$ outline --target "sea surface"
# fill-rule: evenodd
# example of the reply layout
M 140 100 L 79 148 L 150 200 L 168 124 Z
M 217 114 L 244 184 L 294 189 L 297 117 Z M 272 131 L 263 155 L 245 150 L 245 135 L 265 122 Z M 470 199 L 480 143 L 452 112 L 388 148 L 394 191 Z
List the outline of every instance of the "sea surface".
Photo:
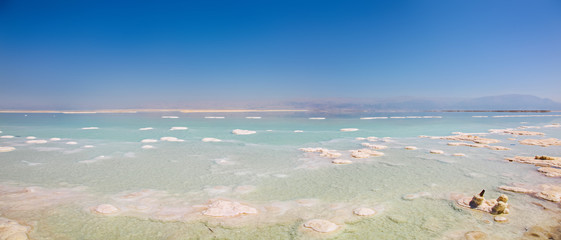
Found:
M 83 114 L 0 113 L 0 136 L 14 136 L 0 139 L 0 147 L 13 147 L 14 151 L 0 152 L 0 216 L 30 227 L 27 235 L 32 239 L 460 239 L 469 231 L 481 231 L 496 239 L 518 239 L 529 227 L 547 223 L 560 214 L 543 208 L 559 209 L 557 204 L 524 194 L 505 192 L 497 188 L 502 185 L 522 185 L 558 184 L 561 180 L 540 174 L 533 165 L 509 162 L 506 157 L 543 155 L 561 156 L 561 146 L 542 147 L 518 144 L 521 139 L 561 138 L 561 128 L 554 125 L 561 123 L 561 116 L 554 113 L 443 113 L 437 112 L 356 114 L 340 115 L 307 112 L 285 113 L 170 113 Z M 453 199 L 458 196 L 472 196 L 485 188 L 485 197 L 495 198 L 504 193 L 509 197 L 510 211 L 507 223 L 496 223 L 491 214 L 458 206 Z M 447 146 L 449 140 L 422 138 L 418 136 L 450 136 L 454 132 L 473 133 L 483 137 L 501 140 L 495 145 L 512 149 L 501 151 L 463 146 Z M 226 200 L 256 209 L 257 213 L 225 217 L 208 216 L 202 213 L 216 200 Z M 349 151 L 364 148 L 362 142 L 386 146 L 381 156 L 359 159 L 351 157 Z M 314 152 L 305 152 L 298 149 L 311 147 L 329 149 L 342 154 L 338 159 L 352 160 L 352 164 L 333 164 L 331 159 Z M 337 224 L 337 230 L 322 234 L 304 226 L 311 219 L 323 219 Z M 510 134 L 490 133 L 490 129 L 520 129 L 541 132 L 545 136 L 515 136 Z M 371 216 L 353 215 L 353 209 L 366 206 L 377 212 Z M 102 203 L 114 206 L 116 211 L 105 214 L 95 211 Z M 233 129 L 256 131 L 248 135 L 233 135 Z M 220 142 L 204 142 L 203 138 L 217 138 Z M 444 154 L 431 154 L 430 150 L 442 150 Z M 173 141 L 161 141 L 162 137 L 174 137 Z M 405 146 L 416 146 L 417 150 L 406 150 Z M 345 128 L 357 128 L 357 131 L 340 131 Z M 452 156 L 461 152 L 466 156 Z

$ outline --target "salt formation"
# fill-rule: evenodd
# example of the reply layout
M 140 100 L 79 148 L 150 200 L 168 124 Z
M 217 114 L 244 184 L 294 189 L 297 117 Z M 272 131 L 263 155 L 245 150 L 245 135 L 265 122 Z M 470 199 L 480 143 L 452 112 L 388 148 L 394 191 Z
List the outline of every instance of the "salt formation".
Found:
M 151 149 L 155 147 L 151 145 L 150 145 L 144 145 L 140 148 L 145 149 Z
M 461 198 L 456 201 L 461 206 L 486 212 L 496 215 L 503 214 L 508 214 L 509 210 L 508 209 L 508 197 L 504 194 L 499 196 L 496 200 L 492 199 L 487 201 L 484 197 L 485 189 L 479 193 L 480 194 L 475 195 L 471 198 Z
M 430 153 L 435 154 L 442 154 L 445 153 L 441 150 L 430 150 Z
M 483 138 L 478 136 L 466 134 L 459 134 L 457 135 L 441 137 L 433 137 L 433 138 L 446 140 L 461 141 L 470 141 L 479 144 L 486 144 L 497 143 L 501 141 L 495 139 Z
M 335 164 L 351 164 L 352 162 L 351 160 L 339 159 L 336 159 L 332 160 L 332 163 Z
M 29 136 L 25 138 L 31 140 L 36 139 L 36 137 L 34 136 Z
M 0 239 L 3 240 L 27 240 L 28 238 L 27 233 L 30 231 L 31 227 L 22 225 L 15 221 L 6 218 L 0 217 Z
M 224 200 L 216 200 L 208 204 L 208 208 L 201 213 L 208 216 L 217 217 L 233 217 L 246 214 L 256 214 L 258 213 L 257 209 L 241 204 L 237 202 L 230 201 Z
M 47 140 L 29 140 L 27 141 L 26 142 L 26 143 L 31 144 L 43 144 L 47 143 Z
M 554 138 L 550 138 L 546 139 L 527 139 L 519 141 L 520 144 L 529 145 L 535 145 L 539 146 L 546 147 L 554 145 L 561 146 L 561 140 Z
M 354 158 L 368 158 L 374 156 L 383 156 L 384 154 L 384 153 L 367 149 L 360 149 L 356 150 L 351 150 L 351 156 Z
M 338 229 L 338 225 L 329 221 L 321 219 L 313 219 L 308 221 L 303 225 L 303 226 L 311 229 L 318 232 L 325 233 L 334 231 Z
M 342 154 L 333 150 L 331 150 L 323 148 L 301 148 L 298 150 L 306 152 L 319 152 L 321 157 L 332 158 L 337 158 L 342 156 Z
M 0 136 L 0 138 L 6 139 L 10 139 L 15 137 L 11 135 L 2 135 L 4 136 Z
M 160 118 L 169 119 L 176 119 L 180 117 L 176 116 L 163 116 Z
M 474 143 L 456 142 L 450 142 L 446 145 L 453 146 L 465 146 L 479 148 L 487 148 L 493 150 L 511 150 L 511 149 L 506 147 L 500 146 L 493 146 L 485 144 Z
M 13 147 L 0 147 L 0 152 L 8 152 L 13 151 L 17 148 Z
M 160 139 L 161 141 L 176 142 L 181 142 L 185 141 L 183 139 L 179 139 L 175 137 L 161 137 Z
M 246 135 L 255 134 L 256 132 L 257 131 L 245 130 L 239 129 L 235 129 L 231 132 L 234 134 L 239 135 Z
M 419 192 L 417 193 L 407 194 L 402 196 L 402 199 L 405 200 L 412 200 L 417 199 L 423 197 L 427 197 L 431 195 L 429 192 Z
M 311 117 L 308 119 L 313 120 L 323 120 L 326 118 L 322 117 Z
M 465 157 L 466 155 L 462 153 L 455 153 L 451 155 L 456 156 Z
M 357 131 L 360 129 L 354 128 L 344 128 L 339 130 L 342 132 L 350 132 Z
M 147 127 L 143 128 L 139 128 L 140 131 L 153 130 L 153 128 L 151 127 Z
M 169 129 L 171 130 L 170 131 L 182 130 L 186 130 L 189 128 L 185 127 L 173 127 Z
M 223 119 L 226 117 L 220 116 L 205 116 L 205 119 Z
M 59 141 L 62 139 L 60 138 L 51 138 L 48 140 L 53 141 Z
M 85 145 L 82 147 L 87 148 L 94 148 L 94 146 L 92 145 Z
M 294 130 L 293 132 L 297 133 L 301 133 L 305 131 L 301 130 Z
M 526 131 L 507 129 L 490 129 L 492 130 L 488 130 L 492 133 L 502 133 L 516 135 L 526 135 L 530 136 L 545 135 L 544 133 L 538 132 Z
M 417 147 L 413 146 L 406 146 L 405 149 L 408 150 L 417 150 Z
M 510 191 L 512 192 L 528 194 L 535 197 L 549 201 L 560 203 L 561 201 L 561 186 L 557 185 L 549 184 L 543 184 L 539 186 L 538 185 L 537 190 L 532 189 L 528 189 L 520 187 L 506 186 L 500 186 L 499 189 L 506 191 Z
M 380 145 L 373 144 L 367 143 L 362 143 L 361 145 L 365 147 L 372 148 L 370 149 L 380 150 L 388 148 L 386 147 L 388 146 Z
M 376 214 L 376 211 L 372 209 L 368 208 L 357 208 L 352 212 L 356 215 L 361 216 L 370 216 Z
M 159 140 L 153 139 L 144 139 L 140 141 L 142 142 L 140 143 L 154 143 L 158 141 Z
M 120 211 L 119 210 L 119 209 L 112 205 L 108 204 L 101 204 L 92 209 L 92 211 L 99 214 L 106 215 L 114 214 Z
M 78 143 L 74 141 L 70 141 L 65 144 L 70 145 L 74 145 L 78 144 Z
M 96 130 L 100 128 L 97 127 L 84 127 L 80 129 L 84 130 Z
M 221 142 L 222 140 L 215 138 L 204 138 L 200 141 L 205 142 Z
M 542 173 L 546 176 L 551 177 L 561 177 L 561 169 L 557 168 L 547 167 L 540 167 L 542 168 L 538 168 L 537 171 Z
M 528 157 L 520 156 L 516 156 L 512 158 L 504 158 L 507 160 L 511 162 L 516 162 L 528 164 L 532 164 L 536 166 L 543 167 L 554 167 L 561 168 L 561 158 L 557 157 L 543 156 Z
M 260 119 L 263 117 L 255 116 L 250 116 L 246 117 L 246 119 Z

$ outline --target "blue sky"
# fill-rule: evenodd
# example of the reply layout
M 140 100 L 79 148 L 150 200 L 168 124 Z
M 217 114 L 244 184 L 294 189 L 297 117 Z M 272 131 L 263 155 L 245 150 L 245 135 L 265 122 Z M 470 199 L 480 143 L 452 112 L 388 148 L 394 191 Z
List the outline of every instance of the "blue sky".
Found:
M 198 102 L 269 101 L 292 99 L 353 98 L 383 98 L 397 96 L 434 97 L 472 97 L 516 93 L 530 94 L 561 101 L 561 1 L 553 0 L 484 0 L 462 1 L 439 0 L 415 1 L 239 1 L 48 1 L 0 0 L 0 107 L 68 108 L 73 107 L 179 107 Z

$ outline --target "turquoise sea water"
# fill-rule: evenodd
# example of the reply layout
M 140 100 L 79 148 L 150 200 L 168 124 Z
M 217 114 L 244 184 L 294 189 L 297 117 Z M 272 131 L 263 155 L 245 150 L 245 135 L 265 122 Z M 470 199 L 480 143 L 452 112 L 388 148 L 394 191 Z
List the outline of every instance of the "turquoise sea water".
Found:
M 15 147 L 14 151 L 0 153 L 0 216 L 12 219 L 32 228 L 28 234 L 32 239 L 314 239 L 452 239 L 468 231 L 481 231 L 499 239 L 511 239 L 521 237 L 527 227 L 550 221 L 554 213 L 545 211 L 534 203 L 557 208 L 554 204 L 522 194 L 506 193 L 497 189 L 500 185 L 558 183 L 559 179 L 545 177 L 536 171 L 536 166 L 506 162 L 504 157 L 544 155 L 561 156 L 561 146 L 544 147 L 520 145 L 517 140 L 529 138 L 561 138 L 561 127 L 544 127 L 561 121 L 561 117 L 555 114 L 473 113 L 386 113 L 347 115 L 332 115 L 308 113 L 222 113 L 190 114 L 183 113 L 149 114 L 19 114 L 0 114 L 0 136 L 10 135 L 14 138 L 0 138 L 0 147 Z M 447 140 L 422 138 L 418 135 L 447 136 L 453 132 L 488 133 L 489 129 L 518 128 L 522 126 L 532 127 L 523 130 L 543 132 L 546 136 L 515 136 L 504 134 L 481 135 L 502 141 L 494 145 L 512 148 L 506 151 L 447 145 Z M 492 215 L 455 206 L 452 196 L 460 194 L 470 196 L 486 188 L 489 199 L 504 193 L 510 197 L 511 209 L 508 223 L 495 223 Z M 214 198 L 235 201 L 257 209 L 259 213 L 232 217 L 213 217 L 200 214 Z M 347 151 L 364 148 L 361 143 L 369 142 L 356 137 L 379 137 L 372 144 L 387 146 L 383 156 L 354 160 Z M 305 147 L 319 147 L 339 151 L 342 159 L 353 160 L 350 165 L 336 165 L 318 153 L 308 153 L 298 150 Z M 340 227 L 332 233 L 318 233 L 302 226 L 304 222 L 316 218 L 329 220 Z M 111 204 L 120 210 L 108 215 L 97 214 L 91 209 L 101 204 Z M 356 207 L 368 207 L 378 211 L 374 216 L 361 217 L 351 214 Z M 246 135 L 231 134 L 234 129 L 253 130 L 256 134 Z M 175 137 L 184 141 L 178 142 L 159 141 L 163 137 Z M 418 118 L 359 119 L 363 117 L 407 117 Z M 218 138 L 222 142 L 202 142 L 202 138 Z M 418 198 L 404 199 L 406 194 L 418 194 Z M 352 132 L 341 132 L 341 128 L 358 128 Z M 429 150 L 442 150 L 445 154 L 430 154 Z M 188 129 L 171 131 L 171 127 L 188 127 Z M 418 150 L 405 150 L 404 146 L 416 146 Z M 140 143 L 144 139 L 156 139 L 151 143 Z M 464 153 L 466 157 L 456 157 L 452 153 Z M 29 140 L 46 140 L 46 143 L 34 143 Z M 311 120 L 310 117 L 326 117 L 322 120 Z M 161 118 L 165 115 L 173 115 L 179 118 Z M 260 119 L 248 119 L 247 116 L 260 116 Z M 133 192 L 134 197 L 124 197 Z

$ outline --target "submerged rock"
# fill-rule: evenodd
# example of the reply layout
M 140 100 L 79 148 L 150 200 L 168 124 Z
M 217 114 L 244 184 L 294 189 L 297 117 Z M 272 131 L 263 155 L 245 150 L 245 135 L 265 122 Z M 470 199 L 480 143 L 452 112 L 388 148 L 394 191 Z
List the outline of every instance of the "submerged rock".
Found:
M 466 240 L 483 240 L 488 239 L 488 235 L 486 233 L 479 231 L 470 231 L 466 233 L 465 232 L 464 236 Z
M 332 160 L 332 163 L 335 164 L 351 164 L 352 162 L 351 160 L 339 159 L 336 159 Z
M 325 233 L 334 231 L 338 229 L 338 225 L 327 220 L 319 219 L 313 219 L 308 221 L 303 225 L 303 226 L 311 229 L 318 232 Z
M 108 204 L 102 204 L 97 206 L 92 210 L 96 213 L 106 215 L 113 214 L 119 212 L 119 209 L 116 207 L 112 205 Z
M 209 216 L 216 217 L 233 217 L 246 214 L 256 214 L 258 213 L 257 209 L 241 204 L 237 202 L 230 201 L 224 200 L 216 200 L 211 202 L 206 210 L 202 211 L 202 214 Z
M 3 240 L 27 240 L 28 238 L 27 233 L 30 231 L 31 227 L 22 225 L 15 221 L 6 218 L 0 217 L 0 239 Z
M 356 215 L 361 216 L 368 216 L 375 215 L 376 213 L 376 211 L 372 209 L 368 208 L 357 208 L 352 212 Z
M 445 153 L 441 150 L 430 150 L 430 153 L 435 154 L 442 154 Z
M 0 152 L 8 152 L 13 151 L 17 148 L 13 147 L 0 147 Z

